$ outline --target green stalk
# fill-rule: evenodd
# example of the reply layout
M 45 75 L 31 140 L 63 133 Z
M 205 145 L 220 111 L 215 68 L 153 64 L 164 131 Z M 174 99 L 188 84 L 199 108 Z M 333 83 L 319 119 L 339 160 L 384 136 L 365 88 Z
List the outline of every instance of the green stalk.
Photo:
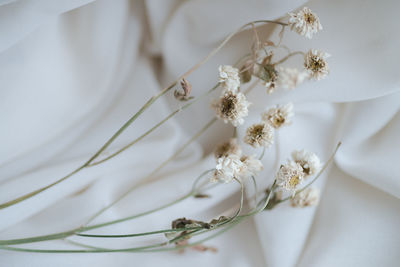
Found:
M 165 94 L 170 90 L 181 80 L 189 75 L 198 68 L 204 64 L 222 48 L 232 37 L 246 28 L 251 25 L 258 23 L 273 23 L 281 25 L 288 25 L 285 23 L 275 21 L 263 20 L 259 20 L 244 25 L 224 39 L 224 41 L 201 61 L 177 79 L 170 85 L 162 90 L 157 94 L 149 99 L 119 130 L 86 162 L 82 165 L 70 173 L 54 182 L 48 185 L 33 191 L 29 193 L 12 200 L 8 201 L 4 203 L 0 204 L 0 210 L 16 204 L 32 197 L 62 182 L 69 178 L 83 169 L 87 167 L 104 151 L 115 141 L 137 118 L 159 98 Z

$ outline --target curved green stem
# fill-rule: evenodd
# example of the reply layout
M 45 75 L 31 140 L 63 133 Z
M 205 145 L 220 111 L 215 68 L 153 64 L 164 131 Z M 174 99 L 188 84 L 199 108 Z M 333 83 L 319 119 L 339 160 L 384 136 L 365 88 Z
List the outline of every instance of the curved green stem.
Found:
M 173 82 L 167 87 L 162 90 L 157 94 L 153 96 L 118 130 L 89 160 L 79 167 L 70 173 L 54 182 L 48 185 L 33 191 L 29 193 L 12 200 L 8 201 L 4 203 L 0 204 L 0 210 L 16 204 L 32 197 L 60 183 L 64 181 L 88 166 L 92 162 L 115 141 L 137 118 L 158 99 L 165 94 L 175 86 L 179 81 L 188 76 L 194 71 L 198 68 L 204 64 L 220 50 L 232 37 L 254 23 L 273 23 L 281 25 L 286 25 L 286 23 L 279 22 L 275 21 L 263 20 L 259 20 L 244 25 L 237 30 L 226 37 L 220 45 L 212 51 L 201 61 L 195 65 L 185 73 Z
M 97 165 L 102 163 L 116 156 L 132 146 L 137 143 L 152 132 L 162 125 L 177 114 L 178 113 L 186 109 L 212 92 L 219 86 L 218 82 L 216 85 L 205 93 L 198 97 L 197 97 L 192 101 L 175 110 L 158 123 L 143 134 L 139 137 L 134 140 L 127 145 L 117 151 L 109 156 L 103 159 L 96 162 L 91 163 L 88 167 Z

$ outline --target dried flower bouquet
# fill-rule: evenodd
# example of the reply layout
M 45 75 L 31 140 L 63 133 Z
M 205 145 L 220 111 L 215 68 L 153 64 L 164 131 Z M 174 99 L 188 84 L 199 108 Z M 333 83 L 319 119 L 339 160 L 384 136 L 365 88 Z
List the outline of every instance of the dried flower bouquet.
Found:
M 243 143 L 261 151 L 259 156 L 243 154 L 235 131 L 233 136 L 215 149 L 216 165 L 202 173 L 194 182 L 191 191 L 172 202 L 142 213 L 99 224 L 89 224 L 96 218 L 129 194 L 135 188 L 131 188 L 110 204 L 99 211 L 84 225 L 68 231 L 39 236 L 7 240 L 0 240 L 0 249 L 28 252 L 49 253 L 90 253 L 113 252 L 149 252 L 179 250 L 190 247 L 202 251 L 216 249 L 202 245 L 204 242 L 223 233 L 248 218 L 266 210 L 272 209 L 281 203 L 288 201 L 294 207 L 304 207 L 316 205 L 319 199 L 319 191 L 311 186 L 331 162 L 340 144 L 336 148 L 331 157 L 323 164 L 315 153 L 305 150 L 293 151 L 292 158 L 278 168 L 272 185 L 258 193 L 256 177 L 263 168 L 261 160 L 269 147 L 273 146 L 276 133 L 280 128 L 289 126 L 294 118 L 294 107 L 292 102 L 284 105 L 272 107 L 260 115 L 260 121 L 247 128 Z M 327 59 L 330 55 L 320 50 L 312 49 L 306 52 L 297 51 L 291 52 L 286 46 L 281 44 L 285 30 L 289 28 L 299 34 L 311 39 L 313 35 L 322 29 L 318 16 L 306 7 L 296 13 L 289 13 L 288 22 L 264 20 L 250 22 L 231 34 L 215 49 L 201 61 L 168 86 L 152 97 L 89 159 L 82 165 L 53 183 L 0 205 L 0 210 L 9 207 L 32 197 L 64 181 L 84 169 L 106 162 L 131 147 L 173 117 L 217 89 L 221 88 L 220 96 L 211 105 L 216 114 L 203 128 L 184 144 L 168 159 L 159 165 L 149 176 L 153 175 L 165 166 L 200 136 L 213 124 L 219 120 L 237 127 L 242 125 L 249 112 L 250 103 L 245 96 L 259 83 L 263 83 L 269 95 L 276 90 L 293 89 L 306 80 L 321 80 L 329 74 Z M 221 216 L 208 222 L 182 218 L 172 221 L 171 228 L 138 233 L 117 235 L 100 235 L 85 233 L 92 230 L 134 219 L 159 211 L 191 197 L 200 198 L 206 196 L 206 191 L 212 187 L 235 181 L 241 188 L 240 201 L 236 212 L 230 216 Z M 215 86 L 198 97 L 191 97 L 192 86 L 188 80 L 188 76 L 212 57 L 236 34 L 249 28 L 254 32 L 254 39 L 251 52 L 240 58 L 234 66 L 226 65 L 219 66 L 219 79 Z M 103 153 L 144 111 L 179 84 L 182 90 L 175 90 L 174 95 L 178 101 L 188 101 L 182 107 L 174 111 L 133 141 L 108 156 L 103 157 Z M 164 234 L 167 241 L 145 246 L 117 249 L 97 247 L 75 242 L 67 239 L 75 235 L 87 238 L 123 238 L 153 235 Z M 17 245 L 59 239 L 72 243 L 83 248 L 74 250 L 36 249 L 12 246 Z M 277 44 L 271 41 L 261 42 L 255 25 L 268 23 L 277 24 L 281 29 Z M 254 204 L 246 213 L 243 206 L 245 181 L 251 180 L 255 188 Z M 301 69 L 284 67 L 280 65 L 295 55 L 304 56 L 304 64 Z M 275 51 L 283 48 L 288 54 L 277 60 Z M 251 80 L 255 81 L 245 88 Z

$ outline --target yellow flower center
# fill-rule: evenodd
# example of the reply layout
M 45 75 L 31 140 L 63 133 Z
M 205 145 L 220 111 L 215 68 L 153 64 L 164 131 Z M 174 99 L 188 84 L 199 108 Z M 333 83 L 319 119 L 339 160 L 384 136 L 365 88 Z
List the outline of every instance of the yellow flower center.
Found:
M 307 14 L 304 14 L 305 21 L 310 24 L 313 24 L 315 21 L 315 17 L 314 15 L 310 13 L 305 13 Z
M 289 181 L 289 184 L 291 188 L 296 188 L 296 186 L 300 183 L 300 179 L 299 175 L 295 175 L 291 177 Z

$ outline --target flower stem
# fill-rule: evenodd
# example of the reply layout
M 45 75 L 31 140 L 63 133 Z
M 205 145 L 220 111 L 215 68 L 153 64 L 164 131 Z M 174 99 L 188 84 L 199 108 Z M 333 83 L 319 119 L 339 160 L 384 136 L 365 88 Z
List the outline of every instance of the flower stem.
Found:
M 278 65 L 284 62 L 291 57 L 297 55 L 304 55 L 304 52 L 300 51 L 296 51 L 296 52 L 289 53 L 289 54 L 280 60 L 274 63 L 273 65 Z
M 70 173 L 54 182 L 48 185 L 33 191 L 17 198 L 0 204 L 0 209 L 3 209 L 21 202 L 34 196 L 64 181 L 88 166 L 104 151 L 133 123 L 136 119 L 158 99 L 172 89 L 181 79 L 185 78 L 204 64 L 220 50 L 232 37 L 254 23 L 273 23 L 282 25 L 286 25 L 286 23 L 275 21 L 263 20 L 259 20 L 245 24 L 236 31 L 227 36 L 219 46 L 213 50 L 202 60 L 186 72 L 173 82 L 167 87 L 162 90 L 157 94 L 151 97 L 132 117 L 119 129 L 114 134 L 91 158 L 82 165 Z
M 117 151 L 109 156 L 103 159 L 96 162 L 91 163 L 88 167 L 97 165 L 102 163 L 116 156 L 132 146 L 141 140 L 166 122 L 178 113 L 186 109 L 201 99 L 208 95 L 216 89 L 218 88 L 219 84 L 218 82 L 216 85 L 205 93 L 196 98 L 192 101 L 177 109 L 171 113 L 166 117 L 146 132 L 139 137 L 134 140 L 127 145 Z

